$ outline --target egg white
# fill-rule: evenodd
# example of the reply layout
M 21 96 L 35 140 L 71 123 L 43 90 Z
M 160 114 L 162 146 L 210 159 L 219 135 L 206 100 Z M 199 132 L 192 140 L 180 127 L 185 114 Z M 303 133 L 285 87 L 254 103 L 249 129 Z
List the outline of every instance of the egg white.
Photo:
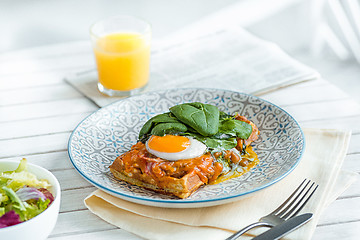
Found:
M 190 145 L 184 150 L 179 152 L 175 152 L 173 153 L 157 151 L 150 148 L 148 144 L 149 140 L 145 144 L 147 151 L 156 156 L 163 159 L 171 161 L 175 161 L 183 159 L 188 159 L 198 157 L 202 155 L 203 155 L 207 148 L 206 145 L 195 139 L 190 137 L 186 137 L 190 140 Z

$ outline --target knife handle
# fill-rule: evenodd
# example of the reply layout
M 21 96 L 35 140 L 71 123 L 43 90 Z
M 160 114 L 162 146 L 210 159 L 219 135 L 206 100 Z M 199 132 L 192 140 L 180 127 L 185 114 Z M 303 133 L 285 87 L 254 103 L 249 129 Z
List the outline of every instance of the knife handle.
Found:
M 253 229 L 253 228 L 262 226 L 263 227 L 270 227 L 274 226 L 270 224 L 265 222 L 258 222 L 251 224 L 247 226 L 235 233 L 229 237 L 224 240 L 234 240 L 236 239 L 243 234 L 251 229 Z
M 305 213 L 291 218 L 275 226 L 263 233 L 252 239 L 255 240 L 274 240 L 279 239 L 289 233 L 297 229 L 301 226 L 308 222 L 312 218 L 313 214 L 311 213 Z

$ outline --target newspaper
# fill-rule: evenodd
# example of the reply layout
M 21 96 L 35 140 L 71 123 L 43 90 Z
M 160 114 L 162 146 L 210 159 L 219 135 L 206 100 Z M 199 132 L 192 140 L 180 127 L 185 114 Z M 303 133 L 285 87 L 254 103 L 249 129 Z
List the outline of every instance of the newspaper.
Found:
M 216 88 L 243 92 L 257 95 L 296 83 L 311 80 L 316 78 L 320 75 L 314 70 L 293 59 L 275 44 L 258 38 L 239 26 L 203 28 L 199 31 L 193 29 L 176 34 L 154 45 L 152 49 L 149 84 L 144 91 L 153 91 L 161 89 L 197 87 Z M 96 86 L 97 78 L 95 72 L 68 76 L 66 80 L 100 106 L 103 106 L 120 98 L 108 98 L 98 92 Z
M 179 87 L 208 87 L 239 91 L 252 94 L 257 94 L 302 81 L 310 80 L 318 77 L 318 73 L 314 70 L 302 64 L 289 56 L 275 44 L 261 40 L 240 27 L 234 27 L 230 28 L 220 28 L 215 31 L 206 33 L 195 38 L 188 39 L 181 41 L 171 39 L 170 44 L 163 43 L 163 47 L 154 50 L 152 57 L 151 74 L 149 90 Z

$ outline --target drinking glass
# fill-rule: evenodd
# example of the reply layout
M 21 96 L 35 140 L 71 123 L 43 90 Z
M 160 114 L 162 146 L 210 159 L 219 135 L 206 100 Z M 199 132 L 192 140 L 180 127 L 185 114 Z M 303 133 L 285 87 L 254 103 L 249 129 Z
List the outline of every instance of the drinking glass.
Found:
M 138 93 L 147 85 L 149 77 L 150 59 L 151 31 L 150 25 L 145 21 L 132 16 L 116 16 L 101 20 L 93 24 L 90 29 L 90 33 L 98 72 L 98 88 L 100 92 L 108 96 L 129 96 Z

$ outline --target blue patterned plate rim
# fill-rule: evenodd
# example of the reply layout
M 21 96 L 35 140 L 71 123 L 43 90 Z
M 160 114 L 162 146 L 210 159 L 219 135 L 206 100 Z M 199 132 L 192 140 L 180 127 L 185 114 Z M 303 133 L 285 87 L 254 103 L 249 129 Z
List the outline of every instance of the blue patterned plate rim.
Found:
M 250 94 L 234 91 L 222 89 L 208 88 L 179 88 L 177 89 L 170 89 L 146 92 L 141 94 L 139 94 L 122 99 L 119 100 L 104 106 L 93 112 L 87 116 L 80 122 L 77 125 L 72 132 L 69 138 L 68 143 L 68 155 L 71 162 L 74 167 L 79 174 L 86 180 L 93 185 L 107 192 L 111 193 L 115 196 L 124 196 L 129 202 L 131 199 L 138 200 L 148 202 L 160 203 L 183 204 L 205 203 L 210 202 L 215 202 L 233 199 L 246 195 L 248 195 L 266 188 L 276 183 L 284 178 L 294 170 L 298 165 L 304 153 L 305 149 L 305 137 L 303 132 L 299 124 L 294 117 L 293 117 L 286 111 L 280 107 L 268 101 L 256 96 Z M 219 197 L 215 199 L 188 200 L 184 199 L 154 199 L 137 196 L 130 195 L 117 191 L 116 191 L 93 180 L 84 172 L 78 167 L 73 158 L 71 150 L 71 144 L 74 134 L 79 127 L 88 119 L 99 111 L 106 108 L 119 103 L 119 102 L 126 101 L 134 97 L 139 97 L 144 96 L 155 93 L 162 93 L 177 90 L 179 91 L 184 90 L 193 91 L 197 90 L 208 91 L 220 91 L 232 93 L 237 94 L 245 95 L 249 97 L 257 99 L 272 106 L 277 108 L 284 113 L 297 125 L 299 130 L 301 134 L 303 146 L 300 154 L 289 170 L 277 178 L 274 179 L 270 182 L 262 185 L 249 191 L 230 196 L 224 197 Z

